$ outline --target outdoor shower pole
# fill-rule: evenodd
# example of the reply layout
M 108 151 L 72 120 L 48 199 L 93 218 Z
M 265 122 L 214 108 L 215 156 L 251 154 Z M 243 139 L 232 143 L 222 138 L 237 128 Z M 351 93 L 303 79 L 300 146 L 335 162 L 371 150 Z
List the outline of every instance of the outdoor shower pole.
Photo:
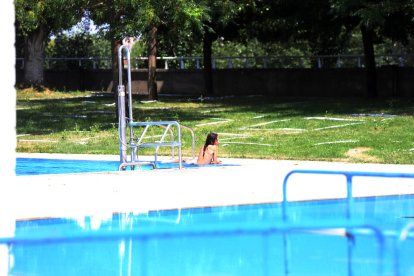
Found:
M 126 125 L 125 90 L 125 86 L 121 83 L 123 83 L 122 76 L 123 66 L 122 51 L 126 49 L 127 71 L 127 85 L 128 91 L 129 123 L 133 122 L 132 101 L 131 79 L 130 48 L 125 45 L 121 45 L 118 49 L 118 68 L 119 72 L 118 93 L 118 107 L 119 125 L 120 147 L 120 159 L 121 163 L 127 163 L 127 153 L 126 130 L 127 123 Z M 130 141 L 132 144 L 133 135 L 133 131 L 130 126 Z M 131 151 L 131 158 L 133 162 L 133 155 Z
M 124 47 L 122 44 L 118 49 L 118 68 L 119 72 L 118 87 L 118 117 L 119 123 L 118 127 L 119 131 L 120 151 L 120 163 L 127 163 L 127 152 L 126 131 L 126 127 L 125 104 L 125 87 L 122 83 L 122 68 L 123 70 L 122 61 L 122 50 Z
M 127 78 L 128 98 L 128 113 L 129 123 L 130 123 L 134 122 L 133 117 L 132 104 L 132 89 L 131 70 L 130 53 L 132 45 L 127 45 L 129 46 L 125 46 L 126 53 L 127 67 Z M 130 145 L 134 144 L 133 143 L 133 139 L 134 135 L 132 127 L 129 127 L 130 133 Z M 131 150 L 131 161 L 135 163 L 135 156 Z

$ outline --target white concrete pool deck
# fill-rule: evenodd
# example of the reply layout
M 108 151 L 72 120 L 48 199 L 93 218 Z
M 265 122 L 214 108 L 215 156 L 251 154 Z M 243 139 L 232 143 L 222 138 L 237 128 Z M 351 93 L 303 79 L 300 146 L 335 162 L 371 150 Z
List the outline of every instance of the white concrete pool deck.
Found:
M 145 171 L 138 171 L 53 175 L 16 176 L 11 186 L 8 205 L 14 217 L 20 219 L 46 217 L 60 217 L 94 215 L 110 215 L 114 212 L 142 212 L 153 210 L 260 203 L 280 202 L 283 198 L 283 181 L 287 173 L 296 169 L 313 170 L 335 170 L 381 172 L 414 173 L 414 165 L 357 164 L 325 162 L 236 159 L 222 158 L 223 164 L 231 164 L 239 166 L 219 166 L 181 169 L 164 169 Z M 344 176 L 329 175 L 319 176 L 303 174 L 293 174 L 289 181 L 288 200 L 298 200 L 346 197 L 346 182 Z M 414 179 L 377 178 L 355 177 L 353 192 L 355 197 L 379 195 L 414 194 Z M 97 155 L 24 154 L 16 153 L 16 157 L 29 157 L 83 159 L 119 160 L 119 156 Z

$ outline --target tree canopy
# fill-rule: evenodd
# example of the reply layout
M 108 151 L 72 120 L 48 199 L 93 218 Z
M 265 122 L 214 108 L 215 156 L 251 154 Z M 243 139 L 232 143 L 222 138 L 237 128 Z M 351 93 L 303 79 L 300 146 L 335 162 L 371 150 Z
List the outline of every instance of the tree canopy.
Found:
M 24 58 L 25 62 L 24 71 L 24 80 L 27 85 L 42 85 L 44 80 L 44 50 L 50 35 L 57 33 L 72 26 L 81 20 L 84 12 L 83 7 L 83 0 L 14 0 L 15 7 L 16 25 L 17 32 L 24 37 Z
M 368 94 L 375 96 L 375 45 L 384 41 L 390 44 L 408 45 L 414 31 L 414 5 L 412 0 L 251 0 L 244 1 L 228 0 L 58 0 L 15 0 L 16 16 L 16 27 L 20 36 L 24 38 L 25 80 L 32 84 L 42 84 L 43 78 L 44 46 L 52 34 L 57 41 L 64 42 L 68 45 L 90 39 L 87 34 L 79 34 L 67 40 L 60 32 L 71 27 L 85 17 L 94 21 L 101 29 L 101 38 L 110 41 L 114 79 L 116 79 L 117 48 L 124 37 L 141 37 L 141 46 L 144 41 L 148 48 L 149 83 L 156 84 L 156 58 L 157 54 L 180 55 L 190 55 L 195 52 L 203 52 L 206 88 L 207 93 L 211 93 L 211 59 L 214 41 L 221 40 L 223 45 L 237 44 L 254 45 L 250 52 L 254 55 L 262 53 L 257 46 L 261 45 L 265 49 L 287 53 L 301 51 L 316 55 L 346 53 L 351 42 L 355 45 L 355 39 L 360 38 L 360 43 L 365 55 L 368 82 L 367 87 Z M 79 50 L 89 51 L 86 44 L 79 45 Z M 149 87 L 149 91 L 156 91 L 156 87 Z
M 330 0 L 332 13 L 345 22 L 344 25 L 349 29 L 359 29 L 361 33 L 363 47 L 365 59 L 366 75 L 367 96 L 372 97 L 378 96 L 376 74 L 375 50 L 374 45 L 379 42 L 387 38 L 391 39 L 391 41 L 397 41 L 407 44 L 410 34 L 413 34 L 414 22 L 413 23 L 414 12 L 411 0 Z

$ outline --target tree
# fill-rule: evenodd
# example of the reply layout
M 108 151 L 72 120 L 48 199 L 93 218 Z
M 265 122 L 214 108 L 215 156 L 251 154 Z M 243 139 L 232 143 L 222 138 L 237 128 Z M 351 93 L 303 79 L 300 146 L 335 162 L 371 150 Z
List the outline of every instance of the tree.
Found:
M 376 77 L 374 44 L 387 37 L 395 41 L 407 41 L 407 36 L 413 28 L 413 12 L 411 0 L 314 0 L 310 1 L 290 0 L 264 0 L 256 2 L 254 9 L 249 9 L 252 19 L 249 30 L 251 34 L 256 36 L 263 40 L 282 40 L 293 39 L 293 41 L 302 40 L 307 41 L 313 54 L 336 54 L 342 52 L 350 39 L 350 35 L 357 29 L 361 34 L 365 60 L 367 96 L 372 97 L 378 96 Z
M 257 1 L 256 5 L 246 11 L 250 23 L 246 27 L 250 37 L 255 37 L 265 43 L 282 43 L 296 48 L 300 48 L 305 52 L 312 55 L 332 55 L 341 53 L 350 37 L 350 30 L 344 28 L 343 20 L 332 14 L 329 1 L 325 0 L 312 0 L 308 1 L 292 0 L 269 0 L 265 1 Z M 312 63 L 316 66 L 316 62 L 312 60 Z M 330 64 L 323 64 L 326 66 Z
M 17 32 L 24 38 L 24 83 L 28 86 L 42 86 L 44 83 L 44 52 L 46 44 L 52 34 L 68 28 L 80 21 L 84 13 L 82 0 L 14 0 L 15 7 L 16 23 Z
M 72 30 L 62 32 L 53 37 L 48 44 L 45 51 L 46 53 L 46 57 L 54 57 L 58 58 L 63 57 L 77 57 L 81 58 L 100 57 L 105 57 L 110 56 L 110 42 L 104 38 L 98 33 L 92 33 L 86 21 L 89 20 L 84 20 L 71 29 Z M 100 67 L 102 61 L 86 62 L 79 63 L 76 59 L 72 61 L 66 61 L 63 63 L 59 63 L 56 61 L 52 68 L 73 69 L 91 69 L 95 66 Z
M 411 0 L 362 0 L 358 1 L 354 0 L 330 0 L 332 9 L 335 14 L 346 22 L 348 28 L 358 28 L 361 33 L 365 59 L 366 83 L 367 96 L 373 98 L 378 96 L 375 55 L 374 48 L 374 44 L 386 37 L 390 38 L 395 41 L 400 41 L 404 42 L 408 41 L 408 35 L 413 29 L 413 9 Z
M 97 0 L 90 0 L 87 7 L 91 19 L 99 26 L 101 26 L 100 31 L 105 38 L 110 42 L 112 76 L 113 81 L 112 90 L 115 99 L 117 96 L 117 88 L 119 83 L 118 76 L 119 73 L 118 68 L 118 49 L 122 44 L 122 39 L 126 37 L 138 37 L 142 31 L 145 25 L 142 10 L 138 2 L 139 1 L 119 0 L 109 0 L 105 1 Z
M 203 64 L 205 88 L 205 93 L 210 96 L 214 96 L 214 90 L 212 64 L 212 45 L 215 40 L 221 36 L 226 37 L 226 39 L 240 38 L 239 27 L 240 21 L 244 22 L 244 18 L 240 16 L 245 8 L 245 6 L 249 6 L 252 1 L 248 1 L 245 3 L 238 3 L 233 0 L 205 0 L 204 4 L 208 13 L 205 17 L 203 29 Z
M 200 32 L 202 29 L 202 20 L 205 15 L 203 6 L 197 4 L 193 1 L 177 0 L 166 0 L 162 1 L 158 0 L 149 0 L 148 4 L 149 24 L 147 28 L 148 50 L 148 94 L 150 100 L 156 100 L 158 97 L 157 93 L 156 70 L 157 66 L 156 63 L 158 42 L 157 37 L 159 32 L 167 33 L 171 36 L 178 36 L 185 32 L 189 34 L 193 31 Z
M 133 37 L 142 36 L 142 38 L 147 40 L 148 52 L 148 93 L 151 100 L 157 99 L 156 72 L 157 43 L 157 35 L 160 30 L 166 29 L 170 32 L 188 30 L 190 26 L 200 26 L 203 13 L 202 9 L 193 1 L 177 0 L 169 0 L 165 1 L 157 0 L 147 0 L 143 1 L 133 0 L 108 0 L 106 4 L 98 0 L 92 0 L 90 5 L 91 17 L 98 25 L 106 26 L 103 30 L 105 31 L 106 37 L 112 41 L 112 68 L 114 83 L 113 90 L 115 94 L 117 85 L 118 72 L 117 65 L 117 53 L 123 37 Z
M 119 80 L 118 50 L 122 45 L 123 39 L 129 37 L 136 38 L 140 36 L 148 21 L 146 19 L 146 11 L 145 1 L 123 0 L 108 0 L 104 1 L 100 0 L 89 0 L 87 7 L 89 17 L 100 27 L 100 32 L 110 43 L 112 78 L 112 92 L 115 99 L 116 106 L 116 110 L 118 110 L 118 86 L 124 83 L 126 74 L 123 74 L 124 80 Z M 126 110 L 130 109 L 126 100 Z M 118 119 L 118 111 L 116 115 Z

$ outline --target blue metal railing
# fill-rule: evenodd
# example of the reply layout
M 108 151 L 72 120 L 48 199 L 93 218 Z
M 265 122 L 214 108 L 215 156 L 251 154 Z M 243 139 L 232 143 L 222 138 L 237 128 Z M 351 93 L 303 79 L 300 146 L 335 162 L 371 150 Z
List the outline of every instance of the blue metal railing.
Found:
M 287 219 L 287 212 L 286 208 L 287 202 L 287 187 L 288 179 L 294 174 L 309 174 L 332 175 L 343 175 L 346 177 L 347 195 L 347 204 L 346 215 L 349 220 L 351 217 L 351 212 L 353 204 L 353 182 L 352 184 L 353 177 L 373 177 L 396 178 L 414 178 L 414 173 L 401 173 L 379 172 L 374 172 L 352 171 L 340 171 L 318 170 L 293 170 L 286 175 L 283 182 L 283 193 L 282 212 L 283 220 L 286 221 Z
M 382 275 L 384 268 L 384 261 L 385 239 L 381 229 L 373 225 L 363 223 L 344 221 L 331 221 L 323 223 L 318 222 L 295 224 L 297 223 L 262 223 L 258 225 L 241 225 L 237 223 L 220 225 L 213 224 L 209 225 L 195 225 L 190 228 L 174 227 L 141 228 L 120 230 L 78 231 L 72 232 L 38 233 L 32 232 L 12 237 L 4 237 L 0 238 L 0 245 L 3 244 L 10 246 L 25 245 L 45 245 L 65 243 L 77 243 L 82 242 L 91 243 L 95 242 L 136 240 L 145 241 L 153 239 L 194 238 L 198 237 L 241 236 L 261 235 L 266 236 L 272 234 L 282 234 L 305 233 L 315 235 L 327 235 L 323 230 L 343 229 L 345 228 L 349 231 L 367 230 L 372 232 L 379 246 L 377 252 L 378 256 L 377 269 L 378 275 Z M 287 263 L 288 255 L 284 255 L 285 263 Z M 273 275 L 269 270 L 265 275 Z M 362 235 L 367 232 L 361 232 Z
M 283 221 L 286 223 L 288 219 L 287 214 L 287 184 L 290 177 L 294 174 L 305 174 L 328 175 L 342 175 L 346 177 L 347 196 L 346 199 L 347 204 L 346 207 L 346 215 L 347 221 L 351 221 L 352 217 L 353 203 L 353 177 L 372 177 L 395 178 L 414 178 L 414 173 L 401 173 L 379 172 L 348 171 L 311 170 L 293 170 L 286 175 L 283 182 L 283 191 L 282 214 Z M 408 232 L 414 229 L 414 224 L 408 226 L 401 231 L 400 240 L 395 250 L 395 262 L 394 267 L 396 275 L 399 275 L 399 253 L 401 245 L 407 235 Z M 347 235 L 348 241 L 348 275 L 353 275 L 352 261 L 353 251 L 353 238 L 351 235 Z M 287 235 L 284 235 L 284 246 L 285 256 L 288 254 L 289 244 Z M 288 258 L 285 257 L 285 275 L 289 275 L 289 267 Z M 378 275 L 383 274 L 380 270 Z M 348 232 L 349 227 L 345 226 Z
M 397 276 L 401 275 L 400 266 L 400 261 L 402 246 L 407 240 L 409 238 L 409 234 L 414 230 L 414 223 L 412 222 L 403 227 L 398 236 L 395 247 L 394 272 L 395 276 Z

